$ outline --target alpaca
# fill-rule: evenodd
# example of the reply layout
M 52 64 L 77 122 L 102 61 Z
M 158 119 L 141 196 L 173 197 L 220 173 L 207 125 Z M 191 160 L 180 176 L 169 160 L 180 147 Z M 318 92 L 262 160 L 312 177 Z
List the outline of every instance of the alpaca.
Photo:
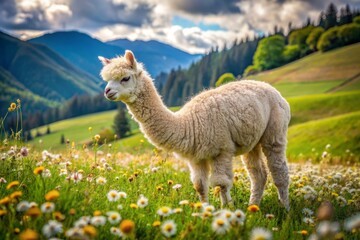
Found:
M 266 83 L 249 80 L 238 81 L 226 84 L 220 87 L 203 92 L 193 98 L 175 113 L 166 108 L 157 92 L 152 80 L 141 64 L 137 62 L 131 51 L 126 51 L 124 57 L 120 56 L 112 59 L 98 57 L 104 65 L 100 75 L 107 84 L 104 94 L 106 98 L 112 101 L 123 101 L 135 120 L 139 123 L 141 130 L 150 142 L 157 147 L 173 152 L 187 160 L 191 173 L 191 180 L 202 202 L 208 202 L 208 186 L 209 174 L 212 187 L 220 186 L 221 205 L 232 204 L 230 193 L 233 183 L 232 158 L 237 155 L 241 155 L 251 181 L 251 194 L 249 204 L 260 204 L 267 178 L 267 171 L 263 158 L 264 154 L 267 159 L 267 165 L 278 191 L 279 200 L 289 210 L 288 189 L 289 183 L 288 170 L 285 152 L 287 141 L 287 130 L 290 119 L 290 109 L 288 104 L 278 91 Z

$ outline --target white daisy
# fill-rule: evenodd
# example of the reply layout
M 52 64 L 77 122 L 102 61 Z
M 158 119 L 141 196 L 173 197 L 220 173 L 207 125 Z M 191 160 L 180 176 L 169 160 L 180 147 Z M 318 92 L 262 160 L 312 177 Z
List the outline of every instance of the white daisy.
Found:
M 307 216 L 310 217 L 312 216 L 314 212 L 310 209 L 308 208 L 303 208 L 302 213 Z
M 119 192 L 120 199 L 121 198 L 127 199 L 125 198 L 127 198 L 127 194 L 124 192 Z
M 41 207 L 41 211 L 44 213 L 49 213 L 53 212 L 55 208 L 55 204 L 51 202 L 46 202 L 42 204 Z
M 272 239 L 272 235 L 271 231 L 268 230 L 264 228 L 263 228 L 258 227 L 253 229 L 250 236 L 250 240 L 268 240 Z
M 161 229 L 162 233 L 165 237 L 169 238 L 175 235 L 177 230 L 175 222 L 172 220 L 168 220 L 166 221 L 161 225 Z
M 72 239 L 72 238 L 77 239 L 83 239 L 85 236 L 84 230 L 83 229 L 78 227 L 73 227 L 75 228 L 71 228 L 66 231 L 65 236 Z
M 42 231 L 43 234 L 48 238 L 49 238 L 56 235 L 56 234 L 64 232 L 63 231 L 63 227 L 61 223 L 55 220 L 49 220 L 49 222 L 43 226 Z
M 119 213 L 114 211 L 110 211 L 105 214 L 108 216 L 108 221 L 112 224 L 117 224 L 121 221 L 121 217 Z
M 234 216 L 235 216 L 232 221 L 233 224 L 243 224 L 246 218 L 246 216 L 244 212 L 239 209 L 237 209 L 236 211 L 235 209 Z
M 143 208 L 147 206 L 148 204 L 148 199 L 142 195 L 141 195 L 138 201 L 137 202 L 137 206 L 138 204 L 139 208 Z
M 113 227 L 111 227 L 110 230 L 111 234 L 115 235 L 116 236 L 121 237 L 122 235 L 122 234 L 119 228 Z
M 100 185 L 104 185 L 107 181 L 106 178 L 102 177 L 98 177 L 96 180 L 96 183 Z
M 18 203 L 16 207 L 16 210 L 19 212 L 26 212 L 30 207 L 30 203 L 27 201 L 22 201 Z
M 118 191 L 114 190 L 110 190 L 107 194 L 107 197 L 110 202 L 118 201 L 120 199 L 120 195 Z
M 90 223 L 94 226 L 101 226 L 105 224 L 106 222 L 106 218 L 103 216 L 95 216 L 91 218 Z
M 180 184 L 175 184 L 172 188 L 176 190 L 178 190 L 183 186 Z
M 170 215 L 171 213 L 172 215 L 172 211 L 171 208 L 164 206 L 165 207 L 161 207 L 157 212 L 159 215 L 165 217 Z
M 179 202 L 179 205 L 188 205 L 189 203 L 189 201 L 187 200 L 183 200 Z
M 70 178 L 74 183 L 77 183 L 82 180 L 83 176 L 81 173 L 76 172 L 72 174 Z
M 217 234 L 222 235 L 226 233 L 229 229 L 230 225 L 228 221 L 228 220 L 223 217 L 216 217 L 218 218 L 214 218 L 214 219 L 211 226 L 212 226 L 212 230 Z

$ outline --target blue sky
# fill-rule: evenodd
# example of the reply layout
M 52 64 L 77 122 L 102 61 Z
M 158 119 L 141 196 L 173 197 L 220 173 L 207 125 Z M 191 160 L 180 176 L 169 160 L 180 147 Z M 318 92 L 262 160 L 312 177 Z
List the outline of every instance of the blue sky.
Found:
M 172 20 L 172 24 L 174 25 L 178 25 L 184 28 L 198 27 L 199 28 L 204 31 L 213 30 L 211 31 L 226 30 L 226 29 L 216 24 L 207 24 L 202 21 L 197 22 L 197 23 L 191 20 L 178 16 L 175 15 Z

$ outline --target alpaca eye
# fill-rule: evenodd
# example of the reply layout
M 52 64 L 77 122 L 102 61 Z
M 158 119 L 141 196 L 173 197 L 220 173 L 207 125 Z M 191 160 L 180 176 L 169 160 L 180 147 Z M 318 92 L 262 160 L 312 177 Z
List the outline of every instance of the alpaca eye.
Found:
M 129 75 L 128 77 L 126 77 L 122 78 L 121 83 L 124 82 L 125 82 L 129 81 L 130 77 Z

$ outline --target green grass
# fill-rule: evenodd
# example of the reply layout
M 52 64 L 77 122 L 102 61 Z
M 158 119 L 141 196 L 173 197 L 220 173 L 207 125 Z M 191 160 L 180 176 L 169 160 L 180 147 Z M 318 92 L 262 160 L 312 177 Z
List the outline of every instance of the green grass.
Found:
M 288 64 L 284 66 L 255 75 L 248 77 L 257 80 L 265 81 L 271 83 L 305 82 L 315 81 L 332 81 L 342 79 L 348 79 L 360 73 L 360 63 L 359 59 L 360 53 L 360 43 L 355 44 L 344 47 L 323 53 L 317 52 L 301 59 Z
M 344 156 L 344 160 L 350 153 L 346 153 L 347 148 L 352 153 L 359 158 L 360 155 L 360 111 L 359 111 L 318 120 L 310 121 L 292 126 L 289 128 L 288 137 L 288 155 L 294 158 L 301 154 L 305 156 L 313 156 L 315 152 L 320 155 L 325 151 L 325 146 L 330 143 L 331 147 L 327 151 L 336 156 Z
M 309 225 L 302 220 L 306 216 L 302 211 L 307 208 L 316 213 L 321 201 L 329 200 L 334 208 L 333 221 L 338 222 L 343 230 L 343 221 L 356 214 L 360 214 L 357 205 L 360 201 L 359 195 L 344 191 L 340 193 L 339 189 L 359 189 L 356 179 L 360 179 L 360 170 L 354 166 L 351 171 L 345 166 L 330 167 L 325 165 L 291 165 L 290 172 L 291 176 L 290 197 L 291 210 L 287 213 L 277 200 L 277 193 L 273 183 L 269 180 L 259 211 L 254 213 L 247 211 L 250 189 L 250 182 L 242 165 L 237 165 L 234 171 L 236 177 L 231 192 L 235 205 L 226 209 L 230 211 L 242 210 L 246 216 L 246 220 L 241 224 L 230 225 L 224 235 L 217 235 L 212 228 L 213 221 L 224 215 L 218 196 L 210 189 L 209 204 L 214 206 L 216 211 L 202 218 L 204 209 L 195 207 L 198 199 L 190 181 L 189 173 L 184 162 L 169 158 L 165 155 L 146 154 L 133 156 L 126 153 L 119 153 L 106 146 L 102 149 L 106 158 L 106 166 L 103 161 L 96 166 L 93 156 L 80 148 L 70 149 L 61 152 L 61 159 L 50 154 L 44 162 L 41 155 L 42 148 L 39 152 L 31 150 L 27 157 L 21 157 L 19 153 L 22 143 L 14 143 L 17 147 L 14 155 L 8 152 L 13 143 L 6 147 L 0 143 L 0 153 L 3 158 L 0 174 L 8 183 L 0 183 L 0 240 L 18 239 L 18 232 L 22 233 L 27 229 L 31 229 L 40 235 L 40 239 L 47 239 L 42 232 L 43 226 L 53 219 L 61 223 L 63 231 L 53 236 L 60 239 L 68 239 L 64 234 L 69 234 L 78 220 L 85 216 L 93 217 L 95 211 L 106 219 L 106 223 L 100 226 L 92 226 L 96 234 L 95 239 L 119 239 L 110 233 L 111 226 L 119 230 L 120 223 L 125 219 L 133 221 L 135 227 L 128 239 L 165 239 L 160 227 L 154 227 L 153 223 L 158 220 L 162 224 L 167 220 L 173 220 L 176 225 L 176 231 L 172 239 L 249 239 L 254 228 L 261 228 L 269 232 L 274 239 L 290 239 L 298 240 L 307 239 L 310 234 L 315 232 L 320 222 L 313 213 L 310 217 L 314 223 Z M 36 217 L 27 217 L 29 211 L 21 212 L 16 210 L 19 201 L 35 202 L 39 208 L 46 202 L 44 195 L 53 189 L 57 189 L 60 195 L 57 199 L 47 200 L 54 203 L 54 210 Z M 128 196 L 112 202 L 108 200 L 107 193 L 112 189 L 125 192 Z M 158 210 L 165 206 L 175 209 L 180 208 L 182 212 L 163 217 L 159 216 Z M 118 223 L 109 223 L 106 213 L 110 211 L 117 211 L 123 219 Z M 148 199 L 148 205 L 143 208 L 132 209 L 131 204 L 136 204 L 141 195 Z M 52 176 L 35 175 L 33 171 L 39 164 L 48 170 Z M 345 239 L 356 240 L 359 236 L 358 232 L 343 231 Z M 6 197 L 19 190 L 22 195 L 12 199 L 11 203 L 5 203 Z M 309 199 L 305 197 L 307 190 L 303 186 L 311 186 L 315 191 Z M 75 173 L 82 173 L 83 178 L 75 183 L 71 177 Z M 9 189 L 5 186 L 13 181 L 19 181 L 19 185 Z M 101 176 L 107 180 L 103 185 L 96 183 Z M 178 205 L 181 200 L 188 200 L 190 205 Z M 171 188 L 176 184 L 181 184 L 181 188 L 177 190 Z M 307 231 L 307 236 L 303 237 L 299 232 L 303 230 Z M 267 218 L 265 214 L 274 214 L 272 219 Z M 347 203 L 344 204 L 338 196 L 343 197 Z M 159 167 L 155 173 L 151 170 L 155 167 Z

